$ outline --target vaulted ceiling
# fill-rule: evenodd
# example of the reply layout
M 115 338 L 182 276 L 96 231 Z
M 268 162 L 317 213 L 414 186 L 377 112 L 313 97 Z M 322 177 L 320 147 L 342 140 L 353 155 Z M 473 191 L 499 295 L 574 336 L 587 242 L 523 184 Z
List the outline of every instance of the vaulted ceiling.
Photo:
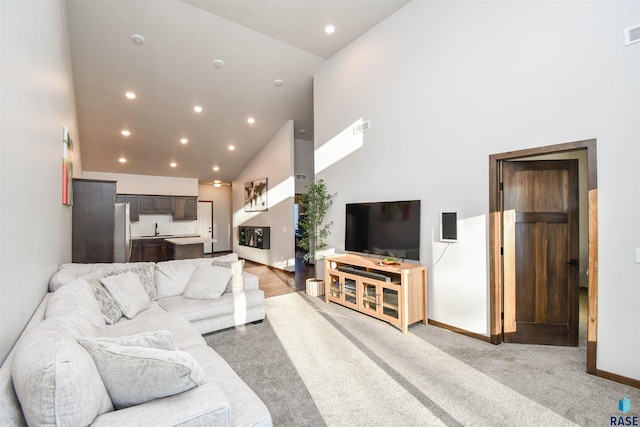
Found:
M 409 2 L 403 0 L 67 0 L 67 11 L 81 151 L 84 170 L 94 171 L 197 178 L 202 182 L 231 181 L 289 119 L 294 120 L 296 138 L 312 141 L 314 132 L 313 113 L 313 76 L 326 60 L 352 41 Z M 323 31 L 328 24 L 336 28 L 332 35 Z M 127 91 L 136 94 L 134 99 L 126 98 Z M 194 106 L 201 106 L 202 112 L 194 112 Z

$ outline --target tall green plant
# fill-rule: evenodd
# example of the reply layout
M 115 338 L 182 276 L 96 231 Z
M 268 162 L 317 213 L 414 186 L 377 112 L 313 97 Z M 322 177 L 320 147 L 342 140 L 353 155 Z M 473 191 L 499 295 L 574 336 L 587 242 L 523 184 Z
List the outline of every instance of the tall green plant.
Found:
M 324 240 L 330 235 L 330 228 L 333 223 L 333 221 L 323 225 L 327 210 L 333 203 L 333 198 L 338 193 L 330 194 L 323 179 L 316 178 L 313 183 L 307 186 L 307 193 L 302 196 L 301 205 L 304 210 L 304 215 L 300 224 L 304 231 L 303 236 L 298 245 L 305 251 L 304 259 L 306 263 L 311 259 L 320 259 L 319 253 L 328 246 Z

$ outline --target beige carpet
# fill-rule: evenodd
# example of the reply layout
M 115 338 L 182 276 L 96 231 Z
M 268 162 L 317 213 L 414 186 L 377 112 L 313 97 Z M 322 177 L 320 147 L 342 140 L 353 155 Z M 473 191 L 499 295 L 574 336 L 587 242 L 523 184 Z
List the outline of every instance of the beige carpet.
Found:
M 495 346 L 432 326 L 413 324 L 406 336 L 393 326 L 335 304 L 325 304 L 321 298 L 307 296 L 302 292 L 266 299 L 266 321 L 259 325 L 251 325 L 208 335 L 207 340 L 232 366 L 265 403 L 271 412 L 276 426 L 320 425 L 339 426 L 367 425 L 372 426 L 532 426 L 609 425 L 610 416 L 618 416 L 617 401 L 626 396 L 632 401 L 632 411 L 626 415 L 638 415 L 639 390 L 584 373 L 584 349 L 541 346 L 506 345 Z

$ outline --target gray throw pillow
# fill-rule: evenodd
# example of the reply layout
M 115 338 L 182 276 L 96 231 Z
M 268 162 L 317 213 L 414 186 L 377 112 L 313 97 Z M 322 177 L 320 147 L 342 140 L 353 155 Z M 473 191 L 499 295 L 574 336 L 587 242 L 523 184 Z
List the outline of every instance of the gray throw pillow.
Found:
M 184 292 L 183 297 L 189 299 L 218 299 L 226 289 L 228 283 L 231 278 L 232 274 L 231 270 L 223 267 L 207 265 L 201 265 L 196 268 L 188 282 Z
M 92 357 L 113 404 L 116 409 L 121 409 L 140 404 L 156 399 L 177 394 L 186 391 L 204 383 L 206 379 L 203 369 L 191 355 L 183 351 L 176 351 L 138 346 L 130 346 L 120 345 L 103 340 L 85 339 L 78 339 L 78 343 L 84 347 Z
M 121 310 L 124 316 L 130 319 L 134 317 L 140 312 L 150 307 L 150 299 L 139 279 L 137 275 L 130 271 L 125 273 L 107 277 L 101 279 L 102 284 L 105 286 Z

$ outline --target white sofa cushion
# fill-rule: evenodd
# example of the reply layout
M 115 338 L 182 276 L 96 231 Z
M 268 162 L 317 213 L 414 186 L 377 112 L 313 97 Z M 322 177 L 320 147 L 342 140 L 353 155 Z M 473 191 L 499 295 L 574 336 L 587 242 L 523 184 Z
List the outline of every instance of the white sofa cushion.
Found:
M 171 333 L 166 330 L 160 330 L 153 332 L 146 332 L 134 335 L 115 337 L 102 337 L 94 339 L 99 342 L 107 342 L 125 346 L 137 346 L 168 350 L 173 351 L 178 350 L 178 349 L 173 340 Z
M 84 348 L 79 345 L 73 337 L 81 332 L 77 329 L 81 315 L 77 309 L 66 316 L 49 317 L 25 333 L 16 347 L 12 371 L 13 383 L 27 423 L 34 426 L 80 426 L 89 425 L 99 415 L 113 410 L 112 403 L 92 358 Z
M 134 319 L 128 319 L 124 317 L 115 325 L 106 326 L 99 332 L 98 337 L 115 337 L 136 335 L 160 329 L 167 330 L 171 335 L 173 341 L 179 350 L 184 350 L 195 345 L 202 345 L 204 340 L 201 334 L 197 332 L 193 325 L 180 314 L 169 312 L 160 307 L 157 302 L 154 302 L 149 309 L 145 310 L 137 315 Z
M 187 283 L 183 296 L 188 299 L 218 299 L 225 290 L 233 272 L 228 268 L 209 265 L 198 265 Z
M 197 264 L 184 260 L 176 260 L 157 263 L 155 276 L 156 286 L 158 298 L 162 298 L 170 296 L 182 295 L 186 287 L 188 281 L 195 270 Z
M 190 322 L 233 314 L 239 319 L 245 318 L 247 308 L 259 305 L 264 305 L 264 293 L 260 290 L 238 293 L 224 293 L 219 299 L 211 300 L 206 300 L 188 299 L 178 296 L 159 299 L 157 302 L 162 308 L 172 313 L 176 313 L 182 316 Z M 247 322 L 239 322 L 239 324 Z
M 49 282 L 49 291 L 54 292 L 67 283 L 75 279 L 95 272 L 100 269 L 104 270 L 106 275 L 111 275 L 120 274 L 128 271 L 132 271 L 138 275 L 143 285 L 149 293 L 152 300 L 155 300 L 155 292 L 153 279 L 155 272 L 155 262 L 136 262 L 134 263 L 70 263 L 62 264 L 56 273 L 54 273 Z M 151 277 L 151 282 L 142 276 Z M 148 284 L 152 286 L 147 288 Z
M 78 341 L 92 356 L 115 408 L 120 409 L 130 407 L 156 399 L 181 393 L 202 384 L 206 381 L 204 372 L 199 364 L 189 353 L 148 347 L 119 345 L 109 341 L 92 339 L 79 339 Z
M 100 280 L 107 289 L 121 310 L 124 316 L 130 319 L 134 317 L 141 311 L 150 307 L 150 299 L 148 294 L 141 283 L 137 275 L 130 271 L 113 276 L 108 276 Z
M 157 299 L 157 295 L 155 283 L 155 263 L 134 263 L 132 267 L 131 264 L 117 264 L 112 274 L 121 274 L 130 271 L 136 275 L 152 302 Z
M 217 259 L 213 259 L 212 265 L 217 266 L 225 267 L 230 269 L 232 273 L 232 276 L 226 287 L 225 292 L 244 292 L 244 282 L 242 274 L 245 260 L 229 261 L 225 261 Z
M 76 279 L 54 293 L 53 293 L 47 305 L 45 312 L 45 318 L 62 317 L 69 318 L 73 316 L 75 322 L 74 327 L 70 332 L 74 337 L 80 337 L 88 335 L 93 335 L 101 328 L 105 325 L 104 319 L 99 306 L 92 291 L 82 279 Z

